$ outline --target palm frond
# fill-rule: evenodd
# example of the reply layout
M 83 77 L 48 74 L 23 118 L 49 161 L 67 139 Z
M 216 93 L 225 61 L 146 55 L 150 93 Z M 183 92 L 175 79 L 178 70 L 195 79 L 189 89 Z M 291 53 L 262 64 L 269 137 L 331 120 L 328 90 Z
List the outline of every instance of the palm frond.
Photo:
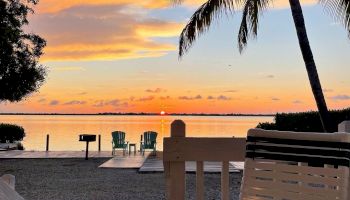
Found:
M 198 8 L 192 16 L 180 35 L 179 48 L 179 57 L 182 57 L 189 49 L 197 38 L 209 28 L 214 18 L 219 17 L 221 13 L 226 12 L 233 12 L 234 8 L 234 4 L 233 0 L 209 0 Z M 173 0 L 176 1 L 182 1 L 180 0 Z
M 180 4 L 185 0 L 171 0 L 171 2 L 173 2 L 175 4 Z
M 343 24 L 346 29 L 347 30 L 349 39 L 350 39 L 350 0 L 319 0 L 319 3 L 323 4 L 328 10 L 336 19 L 337 20 Z
M 265 9 L 269 6 L 269 1 L 271 0 L 245 0 L 243 7 L 243 11 L 241 24 L 239 29 L 238 38 L 238 45 L 240 53 L 243 51 L 247 44 L 249 38 L 251 35 L 254 39 L 257 35 L 259 22 L 259 17 Z

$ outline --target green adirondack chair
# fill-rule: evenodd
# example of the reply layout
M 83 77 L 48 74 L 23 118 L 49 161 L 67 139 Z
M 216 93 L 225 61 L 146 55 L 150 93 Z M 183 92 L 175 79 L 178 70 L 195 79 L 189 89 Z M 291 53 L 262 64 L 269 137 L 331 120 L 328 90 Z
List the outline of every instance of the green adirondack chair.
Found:
M 144 154 L 146 149 L 152 149 L 152 152 L 155 156 L 156 152 L 156 144 L 157 132 L 152 131 L 148 131 L 143 133 L 143 141 L 141 141 L 140 145 L 140 149 L 143 156 Z
M 129 142 L 125 141 L 125 132 L 119 131 L 115 131 L 113 132 L 112 133 L 112 155 L 115 155 L 115 149 L 123 149 L 123 154 L 124 156 L 126 152 L 128 147 L 128 143 Z

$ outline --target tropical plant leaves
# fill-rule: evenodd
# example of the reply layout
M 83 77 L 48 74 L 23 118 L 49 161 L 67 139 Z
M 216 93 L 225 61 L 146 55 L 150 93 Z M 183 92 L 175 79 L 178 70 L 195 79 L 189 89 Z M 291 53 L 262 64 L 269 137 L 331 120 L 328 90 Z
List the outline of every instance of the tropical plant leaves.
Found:
M 273 0 L 209 0 L 198 8 L 189 21 L 183 30 L 180 36 L 179 47 L 179 57 L 182 57 L 189 49 L 197 38 L 209 28 L 213 20 L 222 14 L 222 12 L 229 11 L 234 11 L 235 7 L 235 3 L 242 6 L 243 10 L 242 19 L 238 34 L 238 46 L 240 53 L 242 53 L 250 38 L 256 38 L 259 24 L 259 17 Z M 331 14 L 334 17 L 343 24 L 347 31 L 350 40 L 350 0 L 318 0 Z M 184 0 L 171 0 L 176 4 L 181 4 Z
M 319 3 L 325 6 L 326 9 L 330 12 L 332 16 L 336 18 L 336 20 L 342 23 L 346 29 L 348 33 L 348 37 L 350 38 L 350 0 L 320 0 Z
M 234 12 L 234 4 L 232 0 L 209 0 L 198 8 L 192 16 L 180 35 L 179 48 L 179 56 L 182 57 L 186 53 L 193 43 L 197 38 L 199 36 L 209 28 L 214 18 L 218 17 L 224 12 Z M 174 0 L 175 3 L 181 3 L 181 0 Z
M 269 0 L 244 0 L 242 19 L 238 35 L 238 44 L 239 50 L 241 53 L 246 46 L 249 38 L 251 36 L 255 37 L 257 36 L 259 21 L 259 16 L 269 5 Z

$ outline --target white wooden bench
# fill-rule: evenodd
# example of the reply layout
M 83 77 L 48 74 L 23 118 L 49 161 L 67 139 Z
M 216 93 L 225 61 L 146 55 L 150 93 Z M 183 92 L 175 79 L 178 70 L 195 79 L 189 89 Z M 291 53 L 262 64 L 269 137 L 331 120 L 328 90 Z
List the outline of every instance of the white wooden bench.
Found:
M 24 200 L 24 198 L 19 195 L 15 190 L 15 178 L 14 176 L 9 174 L 6 174 L 1 177 L 0 178 L 0 200 Z
M 348 195 L 349 187 L 350 133 L 305 133 L 295 132 L 269 131 L 258 129 L 252 129 L 248 132 L 246 158 L 240 198 L 242 200 L 253 200 L 257 199 L 262 200 L 279 199 L 302 200 L 350 200 Z
M 180 120 L 175 120 L 171 126 L 171 137 L 164 139 L 163 159 L 166 179 L 167 199 L 172 200 L 185 200 L 185 161 L 197 161 L 196 182 L 196 199 L 200 200 L 205 199 L 204 190 L 203 161 L 222 161 L 221 184 L 221 200 L 230 200 L 229 187 L 229 174 L 228 169 L 229 161 L 245 161 L 245 165 L 241 189 L 240 200 L 350 200 L 348 195 L 349 183 L 350 133 L 303 133 L 272 131 L 267 131 L 259 129 L 253 129 L 249 130 L 247 138 L 191 138 L 185 137 L 185 124 Z

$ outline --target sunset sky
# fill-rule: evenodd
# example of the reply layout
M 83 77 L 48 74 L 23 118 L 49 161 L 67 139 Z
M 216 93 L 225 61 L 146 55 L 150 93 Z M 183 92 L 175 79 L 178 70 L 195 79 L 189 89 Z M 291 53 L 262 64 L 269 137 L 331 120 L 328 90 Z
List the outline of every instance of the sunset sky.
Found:
M 225 15 L 215 22 L 209 31 L 198 40 L 188 54 L 179 60 L 177 54 L 177 44 L 179 34 L 193 12 L 204 0 L 187 0 L 180 6 L 171 5 L 168 0 L 41 0 L 35 8 L 36 14 L 30 17 L 30 24 L 25 30 L 39 34 L 48 41 L 41 63 L 47 66 L 49 71 L 45 84 L 35 93 L 18 103 L 0 103 L 0 112 L 32 112 L 83 113 L 114 112 L 159 112 L 163 109 L 167 112 L 206 113 L 267 113 L 316 110 L 316 108 L 299 48 L 295 30 L 287 0 L 279 0 L 262 16 L 257 40 L 251 40 L 243 54 L 239 54 L 237 46 L 237 34 L 242 13 L 238 10 L 231 16 Z M 320 6 L 309 0 L 303 2 L 304 15 L 311 45 L 328 105 L 331 110 L 350 107 L 350 55 L 350 41 L 343 26 L 336 21 Z

